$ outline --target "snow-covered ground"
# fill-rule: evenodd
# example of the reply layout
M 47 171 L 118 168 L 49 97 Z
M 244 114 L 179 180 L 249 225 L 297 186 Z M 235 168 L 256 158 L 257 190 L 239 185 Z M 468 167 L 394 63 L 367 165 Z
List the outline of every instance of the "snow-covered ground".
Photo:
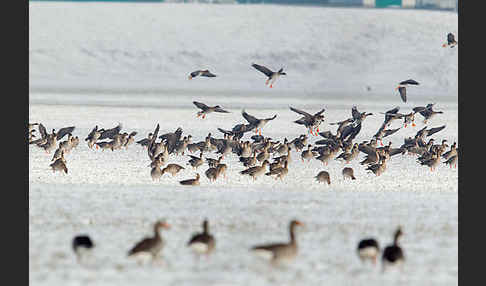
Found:
M 293 139 L 307 130 L 292 122 L 300 117 L 287 108 L 292 106 L 312 112 L 325 108 L 326 119 L 320 131 L 336 129 L 328 124 L 350 117 L 352 105 L 375 115 L 366 119 L 356 142 L 370 139 L 385 118 L 381 113 L 398 105 L 405 114 L 413 107 L 435 102 L 435 109 L 445 111 L 427 123 L 429 127 L 448 126 L 432 137 L 438 141 L 458 142 L 457 81 L 457 50 L 440 48 L 447 31 L 457 31 L 457 14 L 429 11 L 313 8 L 276 6 L 209 6 L 199 5 L 30 3 L 30 92 L 29 122 L 42 122 L 48 130 L 75 125 L 73 134 L 81 139 L 80 145 L 66 156 L 69 175 L 53 174 L 49 167 L 51 155 L 34 146 L 29 146 L 29 278 L 32 285 L 402 285 L 458 285 L 458 170 L 442 164 L 433 172 L 408 155 L 392 157 L 384 174 L 376 177 L 359 164 L 364 154 L 350 164 L 358 180 L 344 182 L 340 174 L 344 164 L 335 160 L 325 167 L 318 160 L 302 163 L 297 152 L 293 152 L 288 175 L 282 182 L 263 176 L 255 182 L 237 173 L 243 168 L 234 154 L 224 159 L 229 168 L 226 177 L 211 184 L 203 174 L 208 165 L 200 166 L 201 183 L 200 187 L 181 187 L 177 181 L 195 176 L 190 166 L 173 178 L 166 174 L 160 182 L 152 182 L 146 150 L 137 145 L 112 152 L 89 149 L 83 140 L 94 126 L 109 128 L 121 123 L 125 132 L 137 131 L 136 140 L 143 138 L 160 123 L 161 133 L 172 132 L 179 126 L 197 142 L 209 133 L 222 138 L 216 127 L 227 129 L 243 121 L 241 109 L 257 117 L 278 116 L 264 128 L 263 134 L 276 140 Z M 375 236 L 383 247 L 391 242 L 393 232 L 399 224 L 404 232 L 401 242 L 407 258 L 403 268 L 380 273 L 380 266 L 362 265 L 355 250 L 359 239 Z M 299 253 L 296 262 L 283 268 L 273 268 L 247 251 L 255 244 L 288 240 L 287 225 L 294 217 L 306 224 L 297 234 Z M 172 227 L 162 234 L 166 242 L 163 265 L 138 265 L 126 257 L 126 253 L 140 238 L 151 234 L 153 221 L 165 217 Z M 215 254 L 198 265 L 185 245 L 193 232 L 200 231 L 200 223 L 206 217 L 210 222 L 210 229 L 217 241 Z M 72 236 L 88 233 L 97 245 L 91 261 L 84 266 L 78 264 L 70 247 Z M 263 85 L 264 77 L 248 65 L 253 61 L 275 66 L 284 65 L 290 76 L 278 80 L 271 91 Z M 210 114 L 205 120 L 197 119 L 193 100 L 222 105 L 230 114 Z M 409 102 L 403 104 L 394 90 L 399 80 L 415 78 L 422 85 L 409 88 Z M 403 128 L 390 138 L 395 148 L 425 125 L 418 114 L 415 127 Z M 187 73 L 205 64 L 221 77 L 187 81 Z M 317 184 L 313 178 L 321 169 L 331 173 L 331 186 Z M 262 21 L 270 17 L 287 32 L 278 33 Z M 170 162 L 186 165 L 188 156 L 172 156 Z M 321 139 L 311 136 L 310 144 Z

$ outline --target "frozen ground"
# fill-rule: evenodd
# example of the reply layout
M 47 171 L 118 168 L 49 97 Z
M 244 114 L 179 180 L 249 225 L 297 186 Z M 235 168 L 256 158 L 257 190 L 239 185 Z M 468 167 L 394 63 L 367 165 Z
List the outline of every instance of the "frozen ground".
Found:
M 457 14 L 422 11 L 310 8 L 271 6 L 218 6 L 213 10 L 201 5 L 163 5 L 30 3 L 30 89 L 29 122 L 41 122 L 49 129 L 75 125 L 73 135 L 81 137 L 81 144 L 66 157 L 70 175 L 54 174 L 49 169 L 51 155 L 34 146 L 29 146 L 29 281 L 34 285 L 458 285 L 458 171 L 443 164 L 433 172 L 417 163 L 414 157 L 397 155 L 391 158 L 386 172 L 380 178 L 367 173 L 359 163 L 363 155 L 349 165 L 355 169 L 357 181 L 343 181 L 340 175 L 343 164 L 335 161 L 326 166 L 315 160 L 304 164 L 293 151 L 288 177 L 282 182 L 263 176 L 255 182 L 238 174 L 242 168 L 234 154 L 224 159 L 229 168 L 227 177 L 210 184 L 204 175 L 199 187 L 181 187 L 177 181 L 194 176 L 195 171 L 188 168 L 175 177 L 166 176 L 159 182 L 151 182 L 145 148 L 135 145 L 113 152 L 88 149 L 83 140 L 94 126 L 111 127 L 121 122 L 125 132 L 138 131 L 137 139 L 143 138 L 160 122 L 162 134 L 180 127 L 196 141 L 202 140 L 209 132 L 220 138 L 217 127 L 228 129 L 244 120 L 240 113 L 242 108 L 259 118 L 279 114 L 264 130 L 264 134 L 276 139 L 295 138 L 306 130 L 291 122 L 299 117 L 288 109 L 288 105 L 315 112 L 324 106 L 326 119 L 320 130 L 336 130 L 329 123 L 348 118 L 353 104 L 360 110 L 377 114 L 367 118 L 356 141 L 369 140 L 384 119 L 380 113 L 399 105 L 402 112 L 409 112 L 412 107 L 436 101 L 436 109 L 445 112 L 430 121 L 428 127 L 448 126 L 432 138 L 458 142 L 457 80 L 457 50 L 439 48 L 447 31 L 457 29 Z M 403 269 L 380 273 L 379 268 L 361 264 L 354 250 L 358 241 L 367 236 L 375 236 L 382 246 L 388 244 L 397 225 L 401 225 L 405 233 L 401 241 L 407 259 Z M 288 240 L 287 224 L 294 217 L 307 225 L 297 233 L 300 252 L 296 262 L 283 269 L 273 269 L 247 251 L 253 244 Z M 173 227 L 162 234 L 167 243 L 163 252 L 166 264 L 138 266 L 124 255 L 136 241 L 151 233 L 152 223 L 159 218 L 166 218 Z M 198 265 L 185 244 L 205 216 L 210 220 L 210 228 L 217 240 L 215 255 Z M 284 63 L 295 76 L 280 79 L 273 90 L 261 88 L 264 79 L 246 66 L 249 62 L 269 59 L 271 66 Z M 252 39 L 277 41 L 288 38 L 245 16 L 250 14 L 262 20 L 271 15 L 288 30 L 291 39 L 275 51 L 251 48 Z M 88 233 L 97 245 L 91 261 L 84 266 L 78 265 L 70 248 L 72 236 Z M 186 79 L 188 66 L 217 64 L 216 72 L 226 75 L 212 81 L 198 79 L 190 82 Z M 219 23 L 216 34 L 209 34 L 205 21 L 187 30 L 192 40 L 175 33 L 175 25 L 208 15 Z M 192 100 L 221 105 L 233 113 L 211 115 L 205 120 L 196 119 Z M 397 81 L 411 77 L 423 82 L 422 86 L 409 89 L 409 103 L 403 104 L 393 90 Z M 417 127 L 402 129 L 390 138 L 395 146 L 424 126 L 418 115 Z M 207 42 L 202 51 L 190 44 L 210 36 L 232 40 L 222 45 Z M 331 173 L 332 186 L 319 185 L 312 179 L 322 169 Z M 126 50 L 111 60 L 102 53 L 109 47 Z M 354 20 L 370 23 L 361 33 L 350 27 Z M 353 39 L 364 35 L 377 38 L 358 47 Z M 313 69 L 301 66 L 312 62 L 319 64 L 310 79 L 302 76 Z M 132 56 L 143 50 L 153 51 L 151 60 Z M 170 161 L 185 165 L 187 157 L 174 157 Z M 383 56 L 372 69 L 368 63 L 379 54 Z M 320 50 L 308 41 L 329 44 Z M 241 47 L 235 58 L 228 56 L 235 47 Z M 247 74 L 233 71 L 232 66 L 247 69 Z M 371 82 L 372 91 L 365 92 L 366 81 Z M 360 49 L 366 54 L 361 58 L 353 56 Z M 207 168 L 205 164 L 199 171 L 202 175 Z M 341 39 L 350 33 L 352 39 Z

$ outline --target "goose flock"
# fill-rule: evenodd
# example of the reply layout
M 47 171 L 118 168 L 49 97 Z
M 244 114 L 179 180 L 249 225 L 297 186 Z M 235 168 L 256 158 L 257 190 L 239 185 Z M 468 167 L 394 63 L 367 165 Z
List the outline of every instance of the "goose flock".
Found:
M 403 128 L 415 128 L 416 115 L 422 116 L 424 124 L 443 112 L 434 110 L 434 102 L 424 106 L 417 106 L 402 114 L 398 106 L 383 112 L 384 120 L 372 137 L 360 142 L 354 142 L 367 117 L 380 115 L 358 110 L 357 106 L 352 106 L 349 115 L 344 115 L 328 125 L 337 126 L 336 130 L 320 131 L 320 125 L 326 120 L 324 107 L 314 114 L 289 105 L 290 111 L 302 116 L 292 122 L 306 128 L 307 132 L 292 138 L 271 138 L 263 135 L 263 130 L 278 118 L 276 113 L 264 118 L 258 118 L 248 113 L 245 109 L 241 110 L 242 122 L 226 129 L 211 130 L 203 140 L 194 142 L 195 136 L 185 133 L 181 127 L 172 132 L 162 133 L 159 124 L 144 138 L 136 140 L 137 131 L 123 132 L 121 123 L 111 128 L 100 128 L 97 124 L 84 139 L 89 149 L 117 152 L 135 145 L 145 149 L 149 160 L 150 176 L 153 181 L 176 180 L 183 186 L 201 186 L 201 174 L 205 175 L 210 184 L 222 176 L 226 178 L 230 155 L 239 159 L 230 161 L 240 165 L 237 174 L 250 177 L 249 183 L 265 176 L 283 181 L 291 170 L 291 156 L 297 156 L 304 164 L 312 160 L 319 160 L 324 168 L 334 161 L 340 161 L 347 164 L 358 159 L 360 154 L 365 155 L 359 163 L 362 168 L 379 177 L 387 171 L 387 161 L 398 155 L 415 159 L 419 165 L 428 167 L 431 172 L 443 164 L 456 168 L 458 160 L 457 141 L 449 146 L 446 138 L 437 143 L 433 138 L 427 138 L 445 129 L 446 125 L 430 127 L 426 126 L 416 132 L 415 137 L 407 137 L 400 146 L 392 147 L 391 140 L 384 146 L 383 139 L 398 133 Z M 54 172 L 58 171 L 67 175 L 69 165 L 65 157 L 79 145 L 79 138 L 73 135 L 76 126 L 63 127 L 48 133 L 43 123 L 28 123 L 28 140 L 30 144 L 42 149 L 48 154 L 54 153 L 49 168 Z M 295 232 L 296 228 L 304 224 L 298 220 L 292 220 L 289 224 L 289 242 L 257 245 L 249 249 L 256 254 L 269 258 L 273 264 L 294 259 L 298 251 L 297 241 Z M 141 240 L 128 251 L 128 256 L 148 256 L 153 260 L 158 258 L 165 244 L 159 231 L 169 229 L 170 225 L 164 220 L 157 220 L 153 227 L 154 235 Z M 209 220 L 203 220 L 201 232 L 191 237 L 187 244 L 195 253 L 208 255 L 216 249 L 216 240 L 209 230 Z M 392 244 L 382 250 L 383 267 L 405 261 L 405 257 L 398 241 L 403 232 L 400 227 L 396 230 Z M 358 243 L 358 256 L 362 261 L 370 260 L 375 263 L 381 250 L 377 241 L 367 237 Z M 86 234 L 73 238 L 72 247 L 78 259 L 96 246 Z M 204 119 L 214 112 L 224 114 L 231 113 L 219 105 L 210 106 L 199 101 L 192 101 L 198 110 L 195 117 Z M 272 88 L 279 77 L 286 74 L 282 68 L 275 72 L 263 65 L 251 64 L 254 68 L 267 76 L 265 84 Z M 397 89 L 402 101 L 407 102 L 407 86 L 419 86 L 419 82 L 409 79 L 399 82 Z M 327 170 L 321 170 L 316 174 L 310 175 L 316 182 L 331 186 L 331 177 L 336 176 Z M 218 77 L 208 70 L 197 70 L 189 74 L 189 80 L 198 77 Z M 353 168 L 346 166 L 339 175 L 344 179 L 357 180 Z M 180 180 L 175 178 L 179 172 L 186 169 L 194 170 L 194 176 Z M 176 156 L 188 159 L 185 166 L 169 162 Z M 454 47 L 457 43 L 450 33 L 444 46 Z M 391 127 L 392 122 L 400 122 L 395 128 Z M 164 178 L 165 173 L 170 173 L 172 178 Z M 206 170 L 200 174 L 199 169 L 205 166 Z M 222 133 L 222 137 L 216 136 L 212 132 Z M 313 137 L 319 137 L 314 142 L 310 142 Z M 245 134 L 250 134 L 250 138 L 244 139 Z

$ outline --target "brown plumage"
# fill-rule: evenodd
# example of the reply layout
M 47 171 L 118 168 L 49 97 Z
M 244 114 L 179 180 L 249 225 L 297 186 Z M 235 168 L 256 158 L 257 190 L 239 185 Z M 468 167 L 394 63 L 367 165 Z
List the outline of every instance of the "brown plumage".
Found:
M 162 170 L 162 175 L 166 173 L 170 173 L 173 177 L 174 176 L 180 171 L 184 169 L 185 168 L 177 164 L 171 164 L 173 163 L 169 164 L 163 169 Z
M 296 220 L 292 220 L 289 225 L 290 242 L 286 243 L 275 243 L 262 245 L 258 245 L 251 248 L 254 253 L 270 259 L 272 263 L 276 263 L 293 260 L 297 256 L 298 248 L 296 239 L 295 234 L 295 227 L 304 225 L 300 221 Z
M 160 235 L 160 230 L 164 228 L 165 229 L 169 229 L 171 226 L 164 221 L 157 221 L 154 225 L 154 236 L 145 238 L 135 244 L 133 248 L 128 251 L 128 256 L 132 256 L 144 253 L 152 255 L 152 259 L 157 258 L 164 245 L 164 243 Z
M 199 173 L 197 173 L 195 179 L 189 179 L 178 182 L 182 185 L 200 185 L 199 181 L 200 177 Z
M 315 177 L 315 179 L 320 183 L 326 182 L 329 186 L 331 183 L 330 176 L 328 172 L 326 171 L 320 171 Z
M 355 180 L 356 179 L 354 175 L 354 171 L 353 169 L 349 167 L 345 167 L 345 169 L 344 167 L 342 171 L 343 177 L 344 179 L 349 178 L 353 180 Z
M 187 244 L 187 246 L 191 247 L 196 253 L 209 255 L 214 250 L 215 246 L 215 239 L 213 235 L 209 233 L 209 224 L 207 219 L 206 218 L 203 222 L 202 227 L 203 227 L 203 231 L 204 232 L 193 235 Z

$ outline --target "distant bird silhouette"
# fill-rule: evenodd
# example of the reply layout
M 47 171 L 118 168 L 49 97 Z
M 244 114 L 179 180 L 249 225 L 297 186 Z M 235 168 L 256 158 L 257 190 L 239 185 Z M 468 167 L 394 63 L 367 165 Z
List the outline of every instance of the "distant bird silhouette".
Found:
M 208 71 L 210 70 L 198 70 L 191 72 L 188 78 L 189 80 L 193 79 L 193 78 L 198 76 L 209 77 L 216 77 L 216 75 Z
M 444 47 L 450 46 L 450 48 L 452 48 L 457 45 L 457 40 L 456 42 L 454 34 L 450 33 L 448 33 L 447 38 L 447 43 L 445 43 L 441 46 Z

